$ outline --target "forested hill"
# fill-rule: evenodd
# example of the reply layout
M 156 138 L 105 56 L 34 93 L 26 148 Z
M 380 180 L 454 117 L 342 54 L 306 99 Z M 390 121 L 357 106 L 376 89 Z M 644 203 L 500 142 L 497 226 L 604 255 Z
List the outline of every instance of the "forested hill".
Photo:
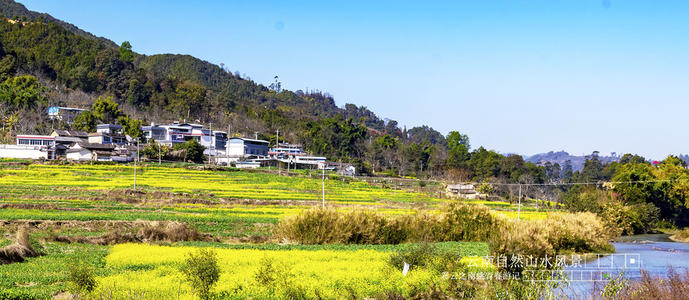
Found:
M 47 134 L 53 129 L 92 129 L 97 122 L 116 122 L 126 124 L 125 128 L 132 129 L 149 122 L 194 121 L 223 128 L 232 127 L 232 134 L 250 136 L 258 134 L 260 138 L 274 140 L 276 129 L 281 131 L 280 137 L 286 141 L 301 143 L 310 151 L 340 161 L 358 161 L 367 160 L 378 169 L 385 169 L 394 165 L 414 164 L 414 168 L 427 169 L 429 157 L 438 156 L 437 163 L 441 165 L 448 147 L 444 136 L 430 127 L 400 128 L 395 121 L 382 119 L 364 106 L 348 104 L 338 108 L 332 95 L 319 91 L 283 90 L 278 80 L 267 86 L 255 82 L 246 76 L 232 73 L 225 68 L 188 55 L 163 54 L 147 56 L 133 52 L 129 41 L 118 46 L 109 40 L 97 37 L 74 26 L 45 14 L 29 11 L 23 5 L 7 0 L 0 0 L 0 11 L 3 15 L 0 25 L 0 112 L 4 116 L 0 142 L 11 141 L 14 134 L 23 133 Z M 96 104 L 113 110 L 108 115 L 84 113 L 71 125 L 52 122 L 47 119 L 46 108 L 53 105 L 92 108 Z M 412 158 L 401 158 L 404 151 Z M 132 130 L 130 134 L 136 136 L 138 132 Z
M 3 17 L 13 19 L 30 22 L 42 19 L 42 21 L 53 22 L 58 24 L 72 32 L 78 35 L 98 39 L 114 47 L 117 45 L 108 39 L 96 36 L 80 29 L 74 25 L 55 18 L 46 13 L 41 13 L 28 10 L 25 6 L 20 3 L 15 2 L 11 0 L 0 0 L 0 12 Z

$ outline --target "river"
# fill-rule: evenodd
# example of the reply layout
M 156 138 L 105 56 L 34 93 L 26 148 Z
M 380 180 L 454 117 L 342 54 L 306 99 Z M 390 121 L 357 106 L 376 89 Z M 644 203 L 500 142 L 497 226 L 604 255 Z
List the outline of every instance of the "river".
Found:
M 649 275 L 667 277 L 670 266 L 680 273 L 689 270 L 689 244 L 671 241 L 667 234 L 650 234 L 648 235 L 638 235 L 621 238 L 613 243 L 615 247 L 615 254 L 601 257 L 577 266 L 568 266 L 565 271 L 571 279 L 568 287 L 563 287 L 560 291 L 572 299 L 589 298 L 596 285 L 601 286 L 605 285 L 605 279 L 622 273 L 624 277 L 633 280 L 640 278 L 641 270 L 649 271 Z

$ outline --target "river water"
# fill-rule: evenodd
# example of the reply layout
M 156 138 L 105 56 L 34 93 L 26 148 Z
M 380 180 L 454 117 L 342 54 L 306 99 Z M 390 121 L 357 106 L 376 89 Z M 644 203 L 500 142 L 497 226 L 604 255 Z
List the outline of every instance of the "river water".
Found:
M 614 255 L 605 255 L 583 264 L 565 268 L 565 272 L 570 279 L 568 287 L 562 287 L 559 294 L 565 295 L 569 298 L 578 299 L 590 298 L 595 286 L 603 287 L 608 278 L 619 275 L 632 280 L 640 278 L 641 270 L 648 271 L 649 275 L 667 277 L 670 266 L 681 274 L 689 269 L 689 244 L 674 242 L 664 234 L 652 234 L 650 235 L 639 235 L 623 238 L 613 243 L 616 251 Z

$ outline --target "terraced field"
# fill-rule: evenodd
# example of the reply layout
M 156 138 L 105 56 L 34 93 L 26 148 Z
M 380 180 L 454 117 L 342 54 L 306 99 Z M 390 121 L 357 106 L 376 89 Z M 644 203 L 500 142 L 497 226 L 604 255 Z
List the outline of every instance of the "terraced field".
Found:
M 208 170 L 195 166 L 178 166 L 150 164 L 137 167 L 136 186 L 134 190 L 134 167 L 130 165 L 60 165 L 28 164 L 15 161 L 0 163 L 0 230 L 4 235 L 0 240 L 0 246 L 7 245 L 18 228 L 27 226 L 35 243 L 45 255 L 29 259 L 25 262 L 0 266 L 0 293 L 16 293 L 44 299 L 67 289 L 66 274 L 70 261 L 85 261 L 99 267 L 98 288 L 94 295 L 125 297 L 133 292 L 145 299 L 174 298 L 192 298 L 189 288 L 180 284 L 180 275 L 175 266 L 184 255 L 195 247 L 212 247 L 218 250 L 226 275 L 221 276 L 219 291 L 243 289 L 252 294 L 269 295 L 269 290 L 246 283 L 262 257 L 273 258 L 292 268 L 312 297 L 315 290 L 323 297 L 346 297 L 348 291 L 357 295 L 376 295 L 382 292 L 374 287 L 381 285 L 405 295 L 414 285 L 436 280 L 438 274 L 417 272 L 411 277 L 387 276 L 390 272 L 384 265 L 384 258 L 400 246 L 333 245 L 329 246 L 277 246 L 272 238 L 273 227 L 281 218 L 321 205 L 321 178 L 302 172 L 285 176 L 262 171 Z M 343 211 L 365 207 L 391 216 L 422 211 L 434 213 L 447 201 L 416 191 L 405 191 L 333 175 L 325 181 L 326 205 Z M 181 222 L 200 232 L 206 242 L 162 242 L 157 245 L 135 244 L 101 245 L 88 239 L 114 232 L 134 232 L 147 224 Z M 468 256 L 485 255 L 489 252 L 485 243 L 457 243 L 444 245 L 456 248 Z M 496 210 L 498 214 L 516 218 L 515 205 L 505 202 L 478 202 Z M 525 205 L 521 214 L 523 218 L 543 218 L 547 214 Z M 321 290 L 315 289 L 315 283 L 326 283 Z

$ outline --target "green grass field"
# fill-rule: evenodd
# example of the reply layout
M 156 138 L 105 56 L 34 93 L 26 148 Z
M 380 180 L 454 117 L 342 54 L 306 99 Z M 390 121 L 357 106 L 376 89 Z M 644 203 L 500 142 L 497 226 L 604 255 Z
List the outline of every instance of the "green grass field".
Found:
M 282 218 L 321 205 L 321 179 L 304 172 L 291 176 L 280 176 L 263 171 L 203 170 L 197 166 L 148 164 L 137 167 L 136 192 L 134 188 L 134 167 L 130 165 L 58 165 L 30 164 L 20 161 L 1 161 L 0 166 L 0 231 L 4 234 L 0 246 L 9 245 L 11 235 L 21 226 L 29 226 L 32 239 L 40 242 L 44 256 L 29 259 L 25 262 L 0 266 L 0 300 L 4 292 L 46 298 L 67 289 L 66 279 L 68 266 L 72 261 L 83 261 L 98 267 L 99 287 L 94 296 L 106 296 L 110 293 L 123 298 L 131 291 L 144 295 L 144 299 L 191 297 L 190 288 L 179 284 L 180 275 L 175 266 L 183 254 L 199 247 L 213 247 L 224 260 L 222 267 L 228 275 L 222 277 L 220 291 L 244 289 L 258 295 L 265 295 L 271 291 L 245 283 L 261 257 L 273 257 L 291 266 L 295 274 L 311 293 L 319 282 L 323 283 L 322 296 L 344 297 L 348 289 L 360 296 L 377 295 L 383 291 L 370 286 L 381 285 L 404 294 L 410 291 L 413 285 L 435 280 L 436 275 L 420 272 L 412 277 L 384 276 L 390 272 L 384 265 L 384 259 L 392 252 L 406 245 L 330 245 L 326 246 L 278 245 L 271 238 L 273 226 Z M 348 178 L 326 180 L 326 205 L 341 210 L 367 208 L 392 216 L 422 211 L 435 212 L 447 201 L 413 190 L 397 190 Z M 184 222 L 204 233 L 218 238 L 220 242 L 179 242 L 165 245 L 125 244 L 110 246 L 55 242 L 47 238 L 55 235 L 72 236 L 97 236 L 109 231 L 150 221 L 173 221 Z M 489 254 L 486 243 L 440 243 L 439 246 L 459 248 L 464 256 L 481 256 Z M 505 202 L 475 201 L 495 209 L 495 213 L 516 218 L 515 205 Z M 524 205 L 523 218 L 545 218 L 546 213 Z M 258 237 L 261 244 L 252 244 L 247 241 Z

